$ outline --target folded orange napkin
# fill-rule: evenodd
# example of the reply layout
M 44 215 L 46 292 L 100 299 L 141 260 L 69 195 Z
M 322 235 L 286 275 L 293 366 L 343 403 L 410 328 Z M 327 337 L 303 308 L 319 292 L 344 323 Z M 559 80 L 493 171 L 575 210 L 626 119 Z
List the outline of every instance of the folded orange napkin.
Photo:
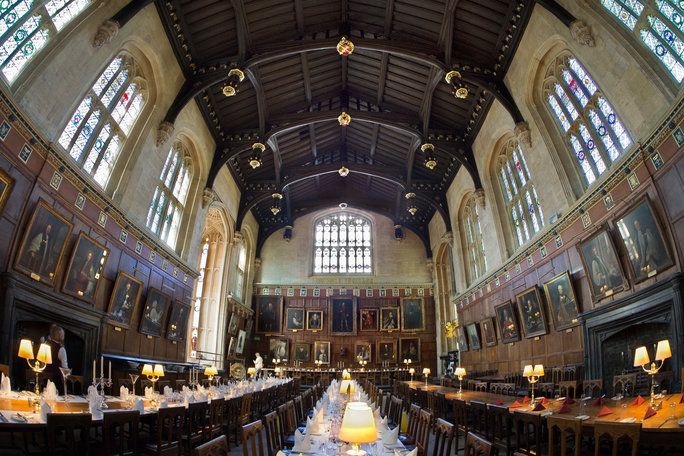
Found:
M 607 407 L 605 406 L 603 406 L 599 412 L 598 415 L 600 417 L 608 415 L 613 413 L 613 411 Z
M 646 419 L 656 414 L 657 413 L 653 408 L 649 406 L 646 411 L 645 416 L 644 414 L 644 419 Z
M 546 397 L 542 397 L 541 402 L 543 405 L 547 405 L 548 403 L 548 399 Z
M 530 398 L 526 395 L 526 397 L 525 395 L 522 401 L 523 404 L 528 404 L 530 402 Z
M 533 411 L 542 411 L 546 409 L 542 403 L 540 402 L 536 404 L 536 405 L 533 409 Z
M 633 405 L 637 406 L 643 404 L 645 402 L 643 398 L 639 394 L 633 403 Z
M 682 395 L 680 399 L 680 404 L 684 403 L 684 393 L 682 393 Z
M 603 397 L 599 397 L 594 403 L 595 406 L 604 406 L 605 404 L 605 399 Z
M 569 397 L 564 401 L 564 405 L 565 404 L 571 405 L 575 403 L 575 400 Z
M 562 407 L 559 409 L 558 413 L 569 413 L 571 409 L 567 403 L 564 403 Z
M 515 401 L 514 403 L 509 406 L 509 408 L 518 408 L 522 407 L 522 403 L 521 405 L 518 401 Z

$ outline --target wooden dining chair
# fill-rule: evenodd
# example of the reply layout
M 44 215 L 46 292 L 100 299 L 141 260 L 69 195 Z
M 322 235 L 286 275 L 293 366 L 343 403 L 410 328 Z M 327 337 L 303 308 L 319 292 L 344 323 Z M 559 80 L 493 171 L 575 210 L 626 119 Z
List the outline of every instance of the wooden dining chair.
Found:
M 241 429 L 240 418 L 241 400 L 238 396 L 227 400 L 225 403 L 225 407 L 223 423 L 224 432 L 227 437 L 227 443 L 230 451 L 231 436 L 236 446 L 238 446 L 241 441 Z
M 440 418 L 437 418 L 433 426 L 434 432 L 434 448 L 431 456 L 451 456 L 452 452 L 451 450 L 454 434 L 454 425 Z
M 594 456 L 605 456 L 610 451 L 612 456 L 623 455 L 628 453 L 632 456 L 636 456 L 638 450 L 642 425 L 639 423 L 620 423 L 596 420 L 594 423 L 594 441 L 595 447 Z M 630 451 L 625 451 L 626 441 L 627 439 L 631 445 Z M 613 447 L 611 450 L 607 450 L 607 446 Z
M 67 388 L 70 393 L 68 394 L 79 395 L 84 394 L 84 376 L 74 375 L 69 375 L 67 378 Z
M 181 437 L 184 425 L 186 410 L 184 406 L 160 408 L 157 413 L 156 428 L 151 438 L 151 442 L 145 445 L 145 453 L 159 456 L 182 455 L 182 448 Z
M 593 397 L 597 397 L 601 395 L 603 390 L 603 379 L 587 379 L 583 381 L 582 391 L 585 396 Z
M 418 449 L 418 453 L 423 455 L 427 455 L 429 446 L 430 436 L 430 428 L 433 417 L 432 413 L 425 409 L 421 409 L 419 414 L 418 423 L 416 434 L 416 445 Z
M 572 417 L 564 417 L 557 415 L 551 415 L 547 417 L 548 436 L 548 456 L 580 456 L 582 444 L 582 420 Z M 572 442 L 571 446 L 567 445 Z M 557 441 L 560 445 L 559 449 Z M 558 439 L 555 438 L 558 434 Z
M 454 418 L 455 430 L 454 430 L 457 452 L 460 448 L 458 446 L 460 440 L 460 436 L 463 436 L 464 442 L 469 430 L 469 417 L 468 406 L 464 400 L 454 399 L 452 402 L 452 406 Z
M 492 456 L 493 447 L 490 442 L 481 437 L 469 432 L 466 436 L 463 456 Z
M 296 428 L 296 420 L 294 406 L 294 401 L 289 401 L 281 405 L 277 408 L 280 426 L 281 442 L 283 447 L 292 448 L 294 445 L 294 435 Z
M 269 455 L 265 455 L 263 443 L 263 425 L 261 421 L 256 421 L 243 426 L 242 425 L 243 451 L 243 456 L 271 456 Z
M 185 448 L 189 455 L 195 447 L 207 440 L 207 426 L 208 404 L 205 402 L 193 402 L 188 405 L 183 433 L 181 439 Z
M 391 425 L 393 427 L 400 426 L 402 417 L 403 406 L 403 402 L 401 398 L 392 395 L 390 398 L 390 405 L 388 419 L 388 425 Z
M 474 383 L 474 390 L 477 392 L 487 392 L 488 385 L 486 382 L 482 382 L 478 381 Z
M 559 382 L 559 395 L 562 397 L 566 397 L 574 399 L 578 398 L 577 397 L 577 380 L 567 380 Z
M 228 446 L 227 439 L 225 435 L 220 436 L 215 438 L 197 447 L 194 452 L 194 456 L 228 456 Z
M 637 373 L 633 373 L 627 374 L 616 375 L 613 377 L 612 388 L 612 392 L 614 396 L 621 394 L 626 397 L 634 395 L 637 377 Z
M 103 432 L 104 454 L 107 456 L 119 455 L 117 456 L 138 455 L 138 450 L 139 424 L 140 412 L 136 410 L 131 411 L 125 410 L 117 410 L 115 411 L 108 411 L 103 414 Z
M 54 455 L 75 455 L 90 454 L 91 441 L 90 436 L 90 430 L 92 422 L 92 415 L 89 413 L 76 413 L 72 414 L 58 413 L 48 413 L 47 417 L 46 434 L 49 454 Z M 59 438 L 63 435 L 63 439 Z
M 469 431 L 486 438 L 488 430 L 488 412 L 486 403 L 478 401 L 470 401 L 468 406 L 470 413 L 470 426 Z
M 272 411 L 264 416 L 263 420 L 263 427 L 265 428 L 267 452 L 270 456 L 272 454 L 275 455 L 282 447 L 279 426 L 278 414 L 277 411 Z
M 204 440 L 211 440 L 223 434 L 223 427 L 225 408 L 225 399 L 221 397 L 222 398 L 213 398 L 209 404 L 209 410 L 207 424 L 207 434 Z
M 541 451 L 542 425 L 542 418 L 540 414 L 520 411 L 516 410 L 514 413 L 514 424 L 516 432 L 516 441 L 517 451 L 526 455 L 539 455 Z
M 399 433 L 399 440 L 406 446 L 415 446 L 416 439 L 417 429 L 419 418 L 420 410 L 421 410 L 419 406 L 415 404 L 411 404 L 409 408 L 408 415 L 408 422 L 407 433 Z
M 486 439 L 491 442 L 494 449 L 500 455 L 509 455 L 514 450 L 512 431 L 512 418 L 508 407 L 491 404 L 487 404 L 487 408 L 489 419 L 489 425 L 487 431 Z
M 298 395 L 293 398 L 294 403 L 295 413 L 298 427 L 302 427 L 306 425 L 306 420 L 303 407 L 303 400 L 301 395 Z
M 239 425 L 243 426 L 251 421 L 252 417 L 252 395 L 253 394 L 249 393 L 242 396 L 240 402 L 240 411 L 239 418 L 240 416 Z
M 130 379 L 131 378 L 120 378 L 116 380 L 116 388 L 114 392 L 113 390 L 114 395 L 118 395 L 120 392 L 121 385 L 122 386 L 126 387 L 131 394 L 135 394 L 133 390 L 133 385 Z

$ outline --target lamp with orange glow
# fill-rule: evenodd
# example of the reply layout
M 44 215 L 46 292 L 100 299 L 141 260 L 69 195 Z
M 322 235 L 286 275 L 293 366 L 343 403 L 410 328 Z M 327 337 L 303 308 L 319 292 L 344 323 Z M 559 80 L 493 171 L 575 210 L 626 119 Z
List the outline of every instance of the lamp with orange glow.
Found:
M 47 365 L 52 363 L 52 354 L 50 346 L 45 343 L 41 344 L 37 354 L 34 359 L 33 342 L 27 339 L 21 339 L 18 354 L 19 357 L 26 359 L 28 366 L 36 373 L 36 379 L 35 390 L 36 394 L 40 394 L 39 381 L 39 374 L 44 371 Z M 34 360 L 33 364 L 30 362 Z
M 362 456 L 368 454 L 359 448 L 362 443 L 374 443 L 377 439 L 377 432 L 373 412 L 369 406 L 362 402 L 349 402 L 346 407 L 338 436 L 339 440 L 351 443 L 352 449 L 346 452 L 351 456 Z
M 542 364 L 537 365 L 528 365 L 524 366 L 523 376 L 527 378 L 530 383 L 531 387 L 531 403 L 535 403 L 534 389 L 534 385 L 539 381 L 540 377 L 544 376 L 544 368 Z
M 664 361 L 672 356 L 670 345 L 668 340 L 662 340 L 658 342 L 656 350 L 655 360 L 651 362 L 648 352 L 645 346 L 643 346 L 636 348 L 633 366 L 636 367 L 641 367 L 645 372 L 651 376 L 651 396 L 650 403 L 651 407 L 655 406 L 654 381 L 654 377 L 662 367 L 664 365 Z

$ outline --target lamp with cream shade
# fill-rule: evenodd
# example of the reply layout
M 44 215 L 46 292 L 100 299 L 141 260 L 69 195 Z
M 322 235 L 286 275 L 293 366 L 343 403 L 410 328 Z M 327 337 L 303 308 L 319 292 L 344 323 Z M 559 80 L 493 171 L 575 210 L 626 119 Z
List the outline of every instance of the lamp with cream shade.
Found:
M 415 373 L 415 369 L 413 368 L 409 368 L 409 372 L 411 379 L 411 383 L 413 380 L 413 376 Z
M 36 394 L 40 394 L 39 381 L 39 374 L 44 371 L 47 365 L 52 363 L 52 352 L 50 347 L 48 344 L 44 343 L 39 346 L 38 352 L 34 359 L 33 342 L 27 339 L 21 339 L 18 354 L 19 357 L 26 359 L 28 366 L 36 373 L 36 379 L 35 390 Z M 35 359 L 33 365 L 30 361 Z
M 153 384 L 153 390 L 156 383 L 159 379 L 165 375 L 163 367 L 161 364 L 155 364 L 153 368 L 151 364 L 144 364 L 142 371 L 142 375 L 145 375 Z
M 458 394 L 462 394 L 462 381 L 463 379 L 466 375 L 466 369 L 462 367 L 457 367 L 455 371 L 455 375 L 458 377 L 459 381 L 459 387 Z
M 254 367 L 249 367 L 247 370 L 247 374 L 253 379 L 256 374 L 256 368 Z
M 648 352 L 645 346 L 636 347 L 633 366 L 636 367 L 641 367 L 645 372 L 651 376 L 651 395 L 650 404 L 652 408 L 655 404 L 654 383 L 654 377 L 664 365 L 664 361 L 672 356 L 669 340 L 662 340 L 658 342 L 654 361 L 651 362 Z
M 362 456 L 368 454 L 359 448 L 360 444 L 367 443 L 371 443 L 377 441 L 377 434 L 373 412 L 367 404 L 362 402 L 349 402 L 346 407 L 338 436 L 339 440 L 345 441 L 352 444 L 352 449 L 346 452 L 351 456 Z
M 212 365 L 208 365 L 210 366 L 206 366 L 204 371 L 204 375 L 208 377 L 209 382 L 212 383 L 214 378 L 214 376 L 218 375 L 218 371 L 216 367 Z
M 531 403 L 535 403 L 534 389 L 534 385 L 539 381 L 540 377 L 544 376 L 544 367 L 541 363 L 537 365 L 528 365 L 524 366 L 523 376 L 527 378 L 530 383 L 531 387 Z
M 431 372 L 430 368 L 426 368 L 428 367 L 425 368 L 424 367 L 422 372 L 425 377 L 425 386 L 427 389 L 428 383 L 428 379 Z

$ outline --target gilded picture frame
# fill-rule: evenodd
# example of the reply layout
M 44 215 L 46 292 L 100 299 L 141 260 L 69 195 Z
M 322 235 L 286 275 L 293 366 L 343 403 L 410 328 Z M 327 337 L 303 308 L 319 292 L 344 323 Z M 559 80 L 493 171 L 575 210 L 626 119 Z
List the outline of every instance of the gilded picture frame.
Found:
M 283 300 L 283 296 L 256 296 L 256 315 L 255 334 L 282 334 Z
M 62 286 L 62 292 L 76 298 L 92 304 L 94 301 L 101 282 L 101 277 L 109 255 L 109 249 L 81 231 L 78 236 L 77 240 L 68 262 Z
M 355 297 L 333 297 L 330 302 L 328 323 L 329 321 L 329 335 L 357 335 L 357 301 Z
M 133 317 L 136 313 L 144 285 L 142 281 L 120 270 L 117 276 L 113 290 L 109 300 L 107 321 L 114 326 L 129 329 Z
M 567 270 L 544 283 L 544 291 L 549 308 L 549 319 L 553 322 L 554 330 L 561 331 L 579 325 L 579 308 L 571 278 Z
M 8 200 L 13 188 L 15 181 L 4 169 L 0 168 L 0 214 L 2 214 L 5 205 Z
M 525 338 L 532 338 L 541 336 L 548 333 L 548 328 L 544 306 L 538 286 L 534 286 L 516 295 L 516 301 L 520 316 L 520 325 L 524 332 Z
M 400 307 L 401 311 L 401 326 L 402 332 L 420 332 L 425 331 L 425 310 L 424 299 L 419 297 L 406 297 L 401 299 L 401 303 Z

